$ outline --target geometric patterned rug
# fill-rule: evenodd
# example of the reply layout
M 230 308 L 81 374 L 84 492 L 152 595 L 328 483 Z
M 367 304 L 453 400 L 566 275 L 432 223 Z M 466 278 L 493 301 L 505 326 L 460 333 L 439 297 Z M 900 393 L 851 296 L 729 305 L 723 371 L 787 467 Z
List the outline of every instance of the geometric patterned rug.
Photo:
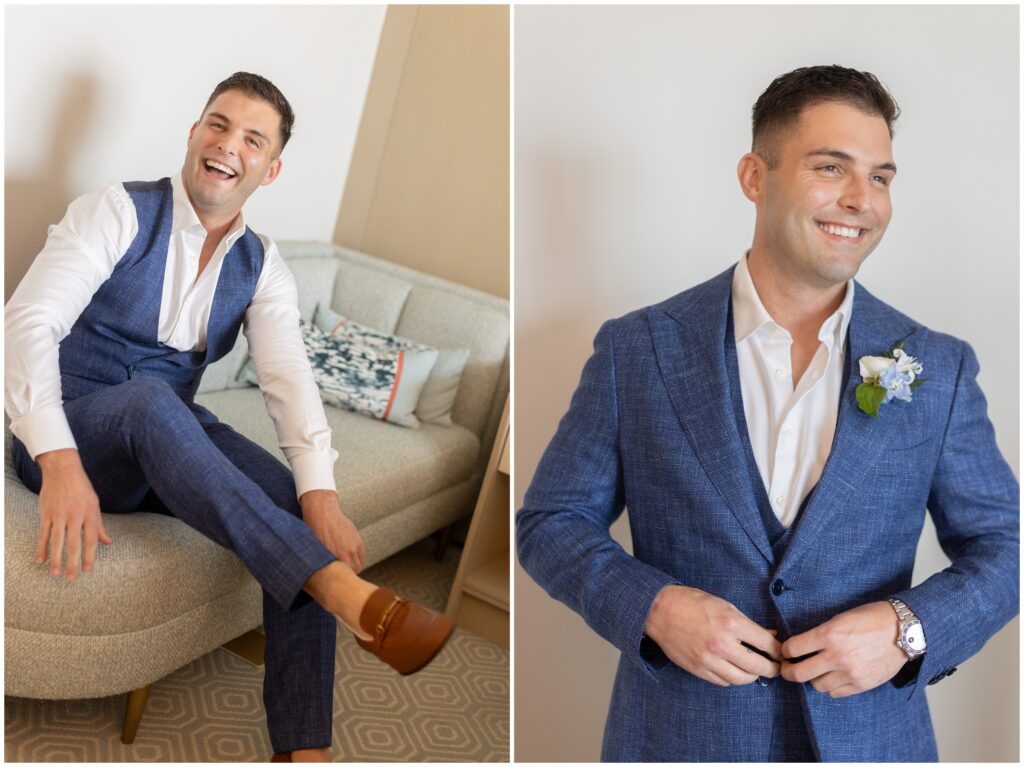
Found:
M 220 647 L 154 684 L 133 745 L 120 743 L 126 696 L 70 701 L 47 701 L 5 697 L 5 761 L 63 762 L 266 762 L 272 754 L 262 701 L 263 671 Z M 353 636 L 339 624 L 334 698 L 333 761 L 378 762 L 433 761 L 456 762 L 509 762 L 509 658 L 506 650 L 457 626 L 447 645 L 426 668 L 410 676 L 402 677 L 356 645 Z M 443 612 L 462 550 L 450 545 L 441 564 L 433 560 L 434 543 L 428 538 L 365 571 L 366 579 Z

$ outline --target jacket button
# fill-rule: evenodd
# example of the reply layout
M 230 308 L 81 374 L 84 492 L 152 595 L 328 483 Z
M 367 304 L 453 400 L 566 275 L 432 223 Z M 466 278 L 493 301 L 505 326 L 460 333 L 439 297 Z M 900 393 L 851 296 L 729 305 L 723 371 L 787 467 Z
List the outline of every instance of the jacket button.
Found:
M 771 680 L 765 678 L 761 676 L 757 676 L 756 682 L 759 686 L 766 687 L 768 686 Z
M 776 579 L 771 586 L 771 590 L 774 595 L 779 596 L 785 591 L 786 587 L 781 579 Z

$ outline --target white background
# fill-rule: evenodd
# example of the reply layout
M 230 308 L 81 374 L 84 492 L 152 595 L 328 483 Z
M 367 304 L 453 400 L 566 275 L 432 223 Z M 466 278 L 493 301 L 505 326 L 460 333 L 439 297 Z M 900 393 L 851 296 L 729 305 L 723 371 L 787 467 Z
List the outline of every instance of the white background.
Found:
M 331 240 L 387 6 L 116 6 L 7 6 L 5 38 L 5 170 L 7 193 L 50 200 L 58 220 L 70 199 L 115 181 L 152 180 L 175 173 L 183 163 L 188 131 L 216 84 L 238 70 L 264 75 L 282 90 L 296 114 L 295 129 L 282 157 L 283 173 L 273 184 L 256 192 L 246 207 L 247 223 L 255 230 L 277 239 Z M 6 227 L 17 235 L 22 227 L 42 245 L 46 226 L 57 220 L 39 220 L 39 210 L 19 210 L 8 200 Z M 6 257 L 29 262 L 35 254 L 8 253 Z
M 750 148 L 750 107 L 774 77 L 800 66 L 835 63 L 873 72 L 890 87 L 905 114 L 897 123 L 894 151 L 899 172 L 893 188 L 894 219 L 883 241 L 857 277 L 875 295 L 931 328 L 956 335 L 974 345 L 1000 448 L 1016 472 L 1019 466 L 1018 371 L 1018 11 L 1016 7 L 803 6 L 515 8 L 515 484 L 517 508 L 542 452 L 564 413 L 600 322 L 680 292 L 729 268 L 751 244 L 755 208 L 740 193 L 735 171 L 738 158 Z M 517 567 L 515 586 L 515 752 L 517 760 L 596 760 L 618 654 L 566 608 L 549 598 Z M 943 760 L 1018 760 L 1019 623 L 1017 618 L 956 674 L 927 690 Z M 919 548 L 915 584 L 946 565 L 929 520 Z M 620 540 L 629 540 L 623 517 L 612 529 Z

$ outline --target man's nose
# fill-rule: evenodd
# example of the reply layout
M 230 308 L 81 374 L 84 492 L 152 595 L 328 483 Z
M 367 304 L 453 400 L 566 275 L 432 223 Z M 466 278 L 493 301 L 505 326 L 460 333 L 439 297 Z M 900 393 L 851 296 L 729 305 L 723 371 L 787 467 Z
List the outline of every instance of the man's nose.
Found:
M 850 178 L 843 188 L 842 193 L 838 201 L 839 206 L 850 212 L 859 213 L 868 212 L 871 208 L 871 192 L 867 179 Z
M 232 132 L 227 134 L 222 135 L 221 139 L 218 143 L 218 149 L 226 154 L 235 155 L 237 154 L 237 148 L 240 137 L 237 133 Z

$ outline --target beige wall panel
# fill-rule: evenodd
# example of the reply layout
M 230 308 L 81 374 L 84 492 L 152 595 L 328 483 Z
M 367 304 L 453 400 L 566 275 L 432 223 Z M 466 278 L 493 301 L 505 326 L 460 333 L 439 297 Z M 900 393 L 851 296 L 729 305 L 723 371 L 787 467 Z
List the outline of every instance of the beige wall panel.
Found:
M 509 136 L 509 31 L 507 6 L 426 6 L 417 8 L 391 7 L 387 16 L 374 75 L 335 234 L 336 242 L 506 298 L 509 294 Z M 401 78 L 394 77 L 400 65 Z

